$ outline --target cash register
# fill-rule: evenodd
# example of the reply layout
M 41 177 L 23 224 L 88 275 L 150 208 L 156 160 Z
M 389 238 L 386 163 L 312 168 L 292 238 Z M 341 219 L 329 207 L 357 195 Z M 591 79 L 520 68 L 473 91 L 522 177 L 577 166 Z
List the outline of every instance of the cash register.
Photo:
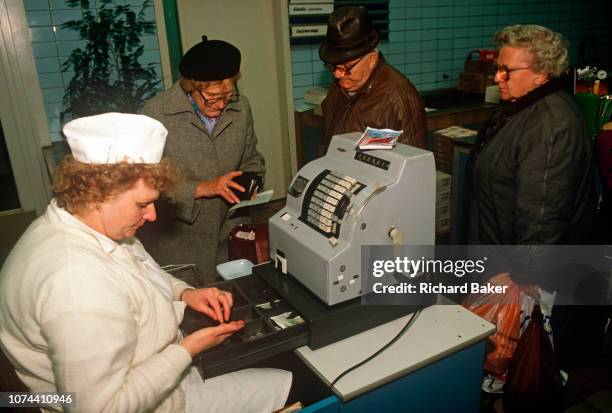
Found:
M 245 328 L 220 345 L 202 353 L 195 361 L 203 377 L 211 377 L 244 367 L 255 362 L 304 345 L 318 348 L 412 312 L 411 306 L 363 305 L 360 297 L 368 293 L 364 282 L 368 274 L 362 272 L 361 247 L 365 245 L 433 245 L 435 241 L 435 169 L 433 153 L 399 143 L 391 150 L 362 151 L 355 147 L 361 133 L 350 133 L 333 137 L 326 155 L 307 164 L 293 178 L 288 191 L 286 206 L 269 219 L 270 249 L 271 262 L 253 267 L 253 275 L 218 284 L 218 288 L 232 292 L 234 299 L 232 319 L 245 319 Z M 215 322 L 188 308 L 181 328 L 187 334 Z

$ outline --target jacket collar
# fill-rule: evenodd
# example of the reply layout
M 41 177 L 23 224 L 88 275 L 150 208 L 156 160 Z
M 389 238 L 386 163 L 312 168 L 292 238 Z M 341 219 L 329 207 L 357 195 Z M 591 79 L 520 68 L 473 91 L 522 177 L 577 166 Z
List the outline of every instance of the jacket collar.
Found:
M 505 115 L 512 115 L 516 113 L 547 96 L 559 90 L 562 86 L 562 81 L 559 79 L 552 79 L 547 82 L 514 101 L 500 101 L 500 110 Z
M 517 113 L 549 95 L 556 92 L 562 88 L 564 82 L 560 79 L 552 79 L 518 99 L 514 101 L 500 101 L 499 108 L 491 118 L 487 122 L 484 127 L 480 129 L 475 143 L 472 148 L 471 159 L 475 159 L 479 154 L 482 149 L 509 121 Z
M 73 229 L 79 232 L 84 233 L 94 238 L 104 252 L 108 254 L 112 252 L 118 245 L 118 243 L 86 225 L 74 216 L 64 209 L 58 206 L 55 199 L 52 199 L 50 204 L 47 210 L 47 214 L 62 225 Z

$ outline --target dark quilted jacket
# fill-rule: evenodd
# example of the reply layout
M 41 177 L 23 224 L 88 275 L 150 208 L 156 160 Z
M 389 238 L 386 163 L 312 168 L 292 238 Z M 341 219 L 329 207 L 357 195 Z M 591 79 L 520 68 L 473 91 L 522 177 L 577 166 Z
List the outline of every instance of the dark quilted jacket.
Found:
M 467 240 L 469 244 L 494 245 L 538 245 L 585 244 L 590 242 L 594 212 L 594 193 L 592 169 L 592 144 L 581 115 L 571 96 L 550 84 L 551 90 L 536 91 L 528 100 L 508 111 L 501 110 L 493 117 L 482 146 L 476 150 L 467 184 L 469 189 Z M 523 257 L 527 268 L 537 248 L 532 249 Z M 492 126 L 497 122 L 503 125 L 496 130 Z M 513 276 L 521 277 L 515 270 Z

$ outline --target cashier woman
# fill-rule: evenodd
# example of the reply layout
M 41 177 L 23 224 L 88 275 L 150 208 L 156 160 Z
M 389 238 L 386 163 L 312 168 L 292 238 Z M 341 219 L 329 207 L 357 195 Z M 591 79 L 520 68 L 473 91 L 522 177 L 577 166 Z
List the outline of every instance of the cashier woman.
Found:
M 74 120 L 63 128 L 73 155 L 62 162 L 54 178 L 55 195 L 44 215 L 32 223 L 13 249 L 0 273 L 0 345 L 19 377 L 33 392 L 74 392 L 75 403 L 63 409 L 92 412 L 269 412 L 284 406 L 292 381 L 291 372 L 272 369 L 247 369 L 203 381 L 191 363 L 196 354 L 221 343 L 244 326 L 242 321 L 228 321 L 232 305 L 232 294 L 213 288 L 196 289 L 164 272 L 144 249 L 134 234 L 144 223 L 157 219 L 154 203 L 161 192 L 175 188 L 178 174 L 169 161 L 161 159 L 167 132 L 160 122 L 142 115 L 109 113 Z M 178 327 L 187 305 L 220 322 L 219 326 L 202 329 L 183 338 Z

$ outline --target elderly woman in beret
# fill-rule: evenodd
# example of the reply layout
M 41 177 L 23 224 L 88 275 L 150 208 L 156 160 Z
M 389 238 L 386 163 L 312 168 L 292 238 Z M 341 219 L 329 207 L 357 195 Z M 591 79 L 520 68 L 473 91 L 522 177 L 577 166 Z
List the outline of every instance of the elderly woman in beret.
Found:
M 264 159 L 256 148 L 257 142 L 249 100 L 239 93 L 236 82 L 239 78 L 241 57 L 240 51 L 230 43 L 220 40 L 208 40 L 205 35 L 202 41 L 191 48 L 183 57 L 179 66 L 181 78 L 172 88 L 148 101 L 143 108 L 143 113 L 160 121 L 169 130 L 165 155 L 178 162 L 184 170 L 186 184 L 178 194 L 160 206 L 159 222 L 149 228 L 143 239 L 145 245 L 160 264 L 176 264 L 195 263 L 207 283 L 217 278 L 216 265 L 227 260 L 227 239 L 230 229 L 242 221 L 238 219 L 227 220 L 228 206 L 239 201 L 238 195 L 246 189 L 233 180 L 247 170 L 264 177 Z
M 54 179 L 55 196 L 45 213 L 28 228 L 8 257 L 0 273 L 0 343 L 17 374 L 31 391 L 73 393 L 72 403 L 64 404 L 63 410 L 90 412 L 269 412 L 283 406 L 291 384 L 291 372 L 271 369 L 246 369 L 203 381 L 192 364 L 192 358 L 202 351 L 218 345 L 244 326 L 244 321 L 228 321 L 233 304 L 232 294 L 213 288 L 195 288 L 163 271 L 134 235 L 142 226 L 156 219 L 155 201 L 161 191 L 172 189 L 181 176 L 167 159 L 161 159 L 167 131 L 159 122 L 142 115 L 109 113 L 73 120 L 63 128 L 73 155 L 61 163 Z M 184 337 L 178 330 L 186 305 L 219 322 L 216 326 L 198 330 Z

